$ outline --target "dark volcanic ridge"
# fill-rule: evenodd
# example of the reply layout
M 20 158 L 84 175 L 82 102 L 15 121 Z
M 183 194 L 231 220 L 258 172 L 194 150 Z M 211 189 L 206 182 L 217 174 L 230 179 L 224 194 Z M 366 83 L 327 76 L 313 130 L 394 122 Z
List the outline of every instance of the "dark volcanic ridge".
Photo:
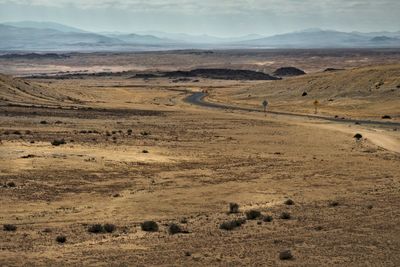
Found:
M 283 67 L 278 69 L 272 73 L 276 76 L 280 77 L 287 76 L 298 76 L 306 74 L 303 70 L 293 67 Z
M 155 73 L 148 73 L 136 74 L 133 78 L 155 78 L 164 77 L 173 79 L 180 78 L 206 78 L 211 79 L 234 80 L 279 80 L 280 78 L 272 76 L 266 73 L 249 70 L 225 69 L 195 69 L 188 71 L 175 71 Z
M 9 59 L 65 59 L 70 57 L 71 56 L 66 54 L 52 53 L 10 53 L 12 54 L 8 54 L 0 55 L 0 58 Z
M 196 69 L 188 71 L 184 71 L 154 72 L 148 72 L 136 73 L 132 71 L 112 72 L 83 73 L 77 73 L 63 72 L 47 74 L 42 74 L 29 76 L 29 78 L 54 79 L 70 79 L 88 77 L 103 77 L 110 76 L 114 77 L 127 76 L 133 79 L 170 78 L 168 79 L 173 79 L 177 82 L 190 81 L 190 77 L 195 79 L 200 78 L 212 79 L 229 80 L 280 80 L 280 77 L 275 77 L 263 72 L 249 70 L 229 69 Z M 197 79 L 192 82 L 198 81 Z

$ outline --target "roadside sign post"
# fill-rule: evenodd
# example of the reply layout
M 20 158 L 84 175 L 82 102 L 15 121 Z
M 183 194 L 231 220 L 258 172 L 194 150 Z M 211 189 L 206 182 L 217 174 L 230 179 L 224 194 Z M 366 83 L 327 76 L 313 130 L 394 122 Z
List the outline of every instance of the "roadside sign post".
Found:
M 265 116 L 266 116 L 266 113 L 268 104 L 267 100 L 264 100 L 262 103 Z

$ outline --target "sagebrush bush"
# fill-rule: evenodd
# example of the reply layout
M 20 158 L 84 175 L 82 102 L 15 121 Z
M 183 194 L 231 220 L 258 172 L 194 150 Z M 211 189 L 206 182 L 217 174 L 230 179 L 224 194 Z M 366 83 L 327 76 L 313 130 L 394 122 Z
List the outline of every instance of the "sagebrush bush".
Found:
M 236 203 L 229 203 L 229 213 L 238 213 L 239 211 L 239 205 Z
M 65 243 L 67 239 L 66 236 L 62 235 L 56 237 L 56 241 L 59 243 Z
M 246 222 L 246 219 L 242 218 L 234 220 L 231 221 L 228 221 L 221 223 L 219 228 L 225 230 L 229 231 L 241 226 L 242 225 Z
M 6 231 L 13 231 L 13 232 L 17 230 L 17 227 L 15 225 L 11 224 L 4 224 L 3 226 L 3 230 Z
M 168 230 L 169 234 L 173 235 L 176 234 L 181 233 L 183 232 L 182 228 L 178 225 L 174 223 L 172 223 L 168 226 Z
M 104 224 L 103 229 L 104 227 L 104 229 L 107 233 L 111 233 L 115 231 L 116 230 L 116 226 L 113 224 Z
M 251 211 L 247 211 L 245 214 L 247 219 L 250 220 L 254 220 L 260 217 L 262 216 L 260 215 L 262 215 L 260 211 L 254 210 L 249 210 Z
M 292 199 L 288 199 L 283 203 L 286 205 L 294 205 L 294 201 Z
M 280 218 L 286 220 L 291 219 L 291 217 L 290 213 L 286 212 L 282 212 L 280 216 Z
M 329 206 L 332 207 L 334 207 L 339 206 L 339 202 L 337 201 L 331 201 L 330 203 L 329 201 Z
M 270 215 L 265 215 L 267 216 L 263 216 L 263 221 L 265 222 L 269 222 L 273 221 L 273 217 Z
M 7 182 L 6 186 L 7 185 L 9 187 L 16 187 L 16 186 L 15 182 L 11 181 L 12 182 Z
M 282 260 L 289 260 L 293 259 L 293 256 L 291 251 L 289 250 L 283 250 L 285 251 L 281 251 L 279 254 L 279 259 Z
M 61 145 L 66 144 L 66 141 L 63 139 L 56 139 L 54 140 L 50 143 L 54 146 L 58 146 Z
M 157 223 L 154 221 L 146 221 L 142 223 L 141 224 L 141 228 L 143 231 L 152 232 L 157 232 L 159 228 Z
M 103 233 L 105 231 L 103 226 L 100 224 L 92 224 L 94 225 L 90 225 L 88 229 L 88 232 L 93 233 Z

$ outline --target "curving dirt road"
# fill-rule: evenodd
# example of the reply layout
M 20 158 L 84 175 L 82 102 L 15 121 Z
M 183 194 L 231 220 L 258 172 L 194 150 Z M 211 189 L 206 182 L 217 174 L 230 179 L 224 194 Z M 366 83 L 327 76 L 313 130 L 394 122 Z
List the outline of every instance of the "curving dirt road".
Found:
M 376 125 L 391 126 L 400 127 L 400 122 L 378 121 L 368 120 L 364 120 L 333 118 L 324 116 L 316 115 L 312 115 L 293 113 L 286 112 L 268 111 L 269 114 L 282 115 L 297 117 L 326 120 L 329 121 L 345 123 L 359 123 L 363 124 Z M 201 92 L 196 92 L 191 95 L 185 98 L 184 101 L 188 103 L 200 106 L 214 108 L 235 110 L 253 112 L 264 112 L 261 110 L 229 105 L 225 104 L 215 103 L 205 101 L 204 99 L 208 94 Z
M 368 120 L 341 119 L 315 115 L 300 114 L 284 112 L 268 111 L 269 114 L 282 115 L 292 117 L 314 119 L 318 119 L 320 120 L 340 123 L 332 125 L 318 124 L 311 124 L 314 126 L 330 130 L 344 132 L 350 134 L 354 134 L 355 129 L 343 125 L 349 123 L 379 126 L 400 127 L 400 123 L 396 122 L 388 122 Z M 357 129 L 358 132 L 362 134 L 365 138 L 379 147 L 394 152 L 400 153 L 400 144 L 399 139 L 386 133 L 383 131 L 379 131 L 375 129 Z M 191 104 L 206 107 L 220 109 L 226 109 L 253 112 L 264 112 L 261 110 L 216 103 L 208 102 L 203 99 L 208 95 L 202 92 L 196 92 L 185 98 L 184 101 Z M 311 125 L 309 122 L 307 125 Z

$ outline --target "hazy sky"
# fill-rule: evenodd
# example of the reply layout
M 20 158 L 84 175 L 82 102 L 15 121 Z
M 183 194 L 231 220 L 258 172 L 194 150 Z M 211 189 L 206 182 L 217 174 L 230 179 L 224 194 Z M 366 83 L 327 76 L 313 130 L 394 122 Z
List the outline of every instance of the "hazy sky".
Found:
M 321 28 L 348 31 L 378 31 L 383 30 L 400 31 L 400 0 L 0 0 L 0 22 L 25 20 L 52 21 L 92 31 L 113 31 L 134 32 L 152 30 L 172 32 L 182 32 L 194 34 L 208 34 L 220 36 L 236 36 L 254 33 L 268 35 L 317 27 Z

